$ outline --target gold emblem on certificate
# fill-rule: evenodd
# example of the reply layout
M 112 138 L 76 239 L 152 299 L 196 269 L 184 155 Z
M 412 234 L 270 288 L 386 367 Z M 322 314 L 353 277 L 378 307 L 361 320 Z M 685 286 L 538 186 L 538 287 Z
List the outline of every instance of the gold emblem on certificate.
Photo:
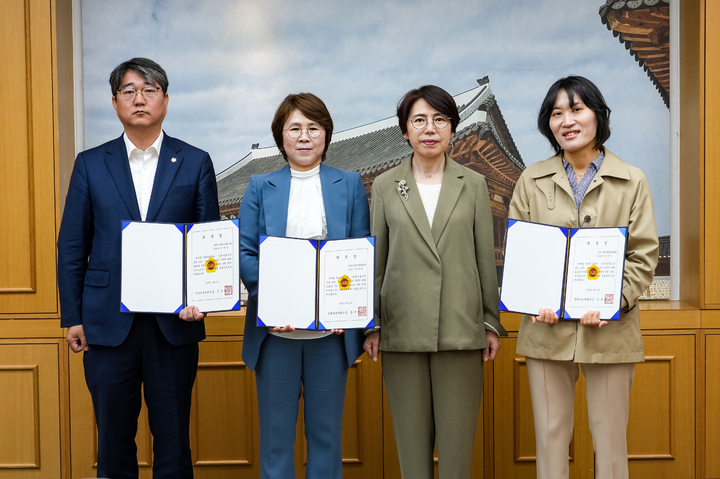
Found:
M 341 290 L 349 290 L 351 284 L 351 280 L 347 275 L 343 275 L 338 281 L 339 286 Z
M 205 263 L 205 268 L 207 273 L 212 273 L 216 272 L 218 264 L 218 263 L 214 258 L 210 257 Z
M 600 271 L 598 267 L 594 264 L 588 268 L 587 271 L 587 276 L 588 280 L 597 280 L 599 276 Z

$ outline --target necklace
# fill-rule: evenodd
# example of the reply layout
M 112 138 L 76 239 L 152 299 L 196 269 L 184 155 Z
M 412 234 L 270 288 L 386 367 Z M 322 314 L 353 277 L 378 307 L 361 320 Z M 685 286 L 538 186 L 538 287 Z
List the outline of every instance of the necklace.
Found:
M 578 173 L 572 165 L 572 163 L 568 162 L 563 155 L 563 164 L 570 164 L 572 170 L 576 177 L 578 183 L 582 180 L 587 172 L 590 165 L 584 169 L 586 171 L 581 174 Z
M 426 177 L 427 178 L 431 178 L 442 169 L 443 169 L 444 165 L 444 160 L 435 171 L 429 173 L 423 172 L 421 171 L 419 167 L 414 164 L 413 163 L 413 168 L 416 169 L 419 174 Z

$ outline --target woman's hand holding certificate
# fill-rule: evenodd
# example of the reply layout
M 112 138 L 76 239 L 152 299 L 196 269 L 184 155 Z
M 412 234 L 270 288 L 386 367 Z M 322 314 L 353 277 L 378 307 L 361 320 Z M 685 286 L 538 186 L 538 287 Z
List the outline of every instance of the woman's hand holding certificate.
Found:
M 557 314 L 550 308 L 540 308 L 538 315 L 529 315 L 534 325 L 537 321 L 538 322 L 549 324 L 554 324 L 558 322 L 559 318 Z
M 600 328 L 610 323 L 605 320 L 600 320 L 600 315 L 599 311 L 589 311 L 581 317 L 580 322 L 582 325 L 586 325 L 591 326 L 596 325 Z
M 534 324 L 538 322 L 552 325 L 557 323 L 559 319 L 558 315 L 550 308 L 540 308 L 538 315 L 528 315 Z M 583 325 L 592 326 L 596 325 L 600 328 L 610 323 L 605 320 L 600 320 L 599 315 L 600 315 L 599 311 L 589 311 L 580 317 L 580 323 Z
M 280 333 L 286 333 L 291 332 L 295 330 L 295 328 L 290 325 L 287 325 L 283 327 L 277 326 L 269 329 L 270 331 Z

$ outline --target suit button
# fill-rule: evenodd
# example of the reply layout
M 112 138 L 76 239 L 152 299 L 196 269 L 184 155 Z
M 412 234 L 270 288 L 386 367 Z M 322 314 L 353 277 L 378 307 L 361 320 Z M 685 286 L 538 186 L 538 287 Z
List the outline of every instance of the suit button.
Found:
M 587 223 L 589 223 L 591 219 L 592 218 L 588 215 L 587 214 L 584 218 L 584 222 Z

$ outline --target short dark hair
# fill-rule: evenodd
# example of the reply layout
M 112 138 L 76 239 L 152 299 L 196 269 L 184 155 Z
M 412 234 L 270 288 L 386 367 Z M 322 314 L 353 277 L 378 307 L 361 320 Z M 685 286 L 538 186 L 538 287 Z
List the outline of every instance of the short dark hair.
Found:
M 576 94 L 584 104 L 595 112 L 597 120 L 596 140 L 595 149 L 600 149 L 610 136 L 610 115 L 611 111 L 606 104 L 602 94 L 595 84 L 586 78 L 579 76 L 568 76 L 557 81 L 550 87 L 539 111 L 537 122 L 539 131 L 548 139 L 556 154 L 560 154 L 562 150 L 549 126 L 549 122 L 558 94 L 563 89 L 566 93 L 571 107 L 576 104 Z
M 326 154 L 330 144 L 333 130 L 333 122 L 330 114 L 324 102 L 318 97 L 311 93 L 300 93 L 298 94 L 290 94 L 284 99 L 278 107 L 271 125 L 272 133 L 277 146 L 286 161 L 288 161 L 287 155 L 283 146 L 283 127 L 293 111 L 297 110 L 309 119 L 320 125 L 325 131 L 325 146 L 322 155 L 322 161 L 326 160 Z
M 422 87 L 408 91 L 400 100 L 397 107 L 397 114 L 399 121 L 399 125 L 403 134 L 407 134 L 407 124 L 410 112 L 415 102 L 423 98 L 430 106 L 442 114 L 448 117 L 451 123 L 452 131 L 454 134 L 460 121 L 459 114 L 456 103 L 452 96 L 446 90 L 434 85 L 424 85 Z
M 110 76 L 109 81 L 114 98 L 120 88 L 124 75 L 129 71 L 135 71 L 141 75 L 146 81 L 153 85 L 159 84 L 164 96 L 167 94 L 169 84 L 166 73 L 160 65 L 149 59 L 140 57 L 136 57 L 122 63 L 115 67 Z

